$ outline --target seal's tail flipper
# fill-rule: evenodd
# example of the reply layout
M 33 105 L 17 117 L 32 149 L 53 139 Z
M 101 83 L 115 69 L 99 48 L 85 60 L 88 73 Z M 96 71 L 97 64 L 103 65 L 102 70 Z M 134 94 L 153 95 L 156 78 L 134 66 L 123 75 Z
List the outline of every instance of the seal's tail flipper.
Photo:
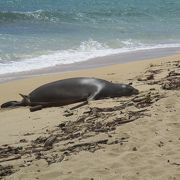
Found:
M 7 102 L 2 104 L 1 107 L 2 108 L 9 108 L 12 107 L 10 108 L 15 107 L 19 106 L 20 102 L 16 101 L 9 101 Z
M 4 102 L 1 106 L 1 108 L 12 108 L 20 106 L 26 106 L 30 105 L 30 101 L 29 96 L 24 95 L 20 94 L 21 97 L 23 98 L 22 101 L 9 101 L 5 103 Z

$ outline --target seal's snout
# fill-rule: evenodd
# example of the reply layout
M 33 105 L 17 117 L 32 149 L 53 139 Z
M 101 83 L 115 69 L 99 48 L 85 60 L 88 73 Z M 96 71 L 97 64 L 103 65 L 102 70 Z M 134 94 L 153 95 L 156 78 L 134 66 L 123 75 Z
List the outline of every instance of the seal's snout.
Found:
M 135 95 L 139 94 L 139 90 L 138 90 L 134 88 L 133 90 L 133 94 L 137 94 Z
M 129 85 L 128 87 L 127 85 L 127 91 L 129 91 L 129 95 L 135 95 L 139 94 L 139 90 Z

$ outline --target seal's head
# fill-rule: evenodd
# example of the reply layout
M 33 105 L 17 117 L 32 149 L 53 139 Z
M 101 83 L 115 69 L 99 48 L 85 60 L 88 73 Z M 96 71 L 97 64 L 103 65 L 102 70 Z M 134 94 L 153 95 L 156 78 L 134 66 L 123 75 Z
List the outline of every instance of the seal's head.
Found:
M 116 96 L 129 96 L 139 94 L 139 91 L 130 85 L 128 84 L 116 84 L 117 87 L 116 94 L 117 92 Z
M 129 84 L 125 85 L 127 84 L 123 84 L 119 86 L 121 86 L 121 89 L 123 96 L 127 96 L 134 95 L 139 93 L 139 91 L 130 85 Z

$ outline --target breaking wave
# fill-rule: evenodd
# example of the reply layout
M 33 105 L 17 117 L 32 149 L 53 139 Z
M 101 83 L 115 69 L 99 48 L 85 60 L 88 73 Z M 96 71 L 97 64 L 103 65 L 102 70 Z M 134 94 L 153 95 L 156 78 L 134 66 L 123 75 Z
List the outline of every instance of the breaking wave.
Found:
M 18 61 L 14 61 L 3 63 L 2 64 L 0 60 L 0 74 L 12 73 L 19 72 L 27 71 L 44 68 L 56 66 L 57 65 L 68 64 L 85 61 L 92 58 L 101 57 L 114 54 L 129 52 L 140 50 L 154 49 L 161 48 L 176 47 L 180 47 L 180 44 L 165 44 L 151 45 L 153 46 L 141 44 L 143 43 L 133 44 L 132 40 L 122 41 L 122 43 L 127 46 L 125 46 L 121 48 L 113 49 L 108 47 L 108 45 L 89 39 L 88 41 L 82 42 L 78 48 L 71 49 L 65 50 L 61 50 L 49 53 L 49 54 L 36 57 L 29 58 Z

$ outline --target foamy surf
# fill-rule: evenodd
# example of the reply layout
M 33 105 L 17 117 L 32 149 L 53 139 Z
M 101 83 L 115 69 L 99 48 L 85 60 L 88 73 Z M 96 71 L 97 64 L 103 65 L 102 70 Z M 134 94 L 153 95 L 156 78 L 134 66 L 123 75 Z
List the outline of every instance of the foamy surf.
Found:
M 0 74 L 14 73 L 28 71 L 34 70 L 51 67 L 58 65 L 68 64 L 85 61 L 91 59 L 98 57 L 101 57 L 115 54 L 122 53 L 132 52 L 140 50 L 146 50 L 151 49 L 180 47 L 180 44 L 167 44 L 149 45 L 145 45 L 141 43 L 135 44 L 133 44 L 131 40 L 124 41 L 121 43 L 126 44 L 126 47 L 119 48 L 115 49 L 109 48 L 106 44 L 100 43 L 91 39 L 89 40 L 81 43 L 79 47 L 77 48 L 65 50 L 61 50 L 54 52 L 52 52 L 46 55 L 42 55 L 37 57 L 30 58 L 19 61 L 13 61 L 6 63 L 0 63 Z

